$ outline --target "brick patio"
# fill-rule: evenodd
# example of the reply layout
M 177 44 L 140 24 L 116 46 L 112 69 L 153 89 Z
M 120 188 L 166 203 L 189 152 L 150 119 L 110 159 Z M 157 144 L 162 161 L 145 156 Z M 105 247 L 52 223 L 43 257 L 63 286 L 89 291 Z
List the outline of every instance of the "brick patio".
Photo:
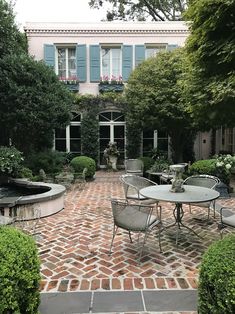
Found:
M 123 197 L 122 187 L 119 181 L 120 172 L 115 173 L 102 171 L 97 171 L 95 180 L 87 183 L 85 189 L 81 191 L 73 186 L 67 193 L 65 199 L 65 209 L 53 216 L 41 219 L 37 229 L 37 240 L 41 261 L 41 272 L 42 276 L 41 287 L 41 292 L 57 292 L 107 290 L 114 290 L 118 291 L 129 290 L 176 289 L 196 289 L 198 280 L 198 268 L 200 264 L 202 254 L 210 244 L 220 238 L 215 220 L 210 226 L 197 218 L 206 218 L 207 210 L 197 207 L 193 207 L 193 214 L 189 213 L 187 205 L 183 206 L 185 210 L 184 222 L 193 228 L 203 239 L 200 239 L 182 228 L 178 248 L 175 243 L 175 229 L 171 228 L 162 232 L 162 242 L 163 254 L 159 252 L 157 239 L 152 234 L 148 239 L 140 265 L 137 262 L 137 252 L 136 241 L 130 244 L 128 234 L 120 229 L 115 239 L 112 256 L 107 255 L 109 248 L 113 229 L 110 201 L 110 197 Z M 161 202 L 163 210 L 163 222 L 173 222 L 172 208 L 173 204 Z M 235 198 L 218 200 L 235 208 Z

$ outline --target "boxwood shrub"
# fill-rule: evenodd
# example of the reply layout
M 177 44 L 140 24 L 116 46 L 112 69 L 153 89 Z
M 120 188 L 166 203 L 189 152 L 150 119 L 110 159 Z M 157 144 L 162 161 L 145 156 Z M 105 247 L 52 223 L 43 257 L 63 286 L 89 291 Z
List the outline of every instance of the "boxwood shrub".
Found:
M 220 314 L 224 313 L 229 314 L 235 313 L 235 236 L 234 234 L 223 238 L 225 239 L 216 242 L 210 246 L 203 256 L 199 276 L 199 286 L 198 290 L 199 298 L 199 303 L 198 310 L 200 314 Z
M 205 160 L 199 160 L 195 162 L 190 166 L 188 171 L 189 173 L 189 175 L 202 174 L 206 174 L 216 176 L 217 172 L 216 165 L 216 160 L 214 159 L 209 159 Z
M 85 156 L 79 156 L 74 158 L 73 158 L 70 163 L 70 166 L 74 169 L 75 173 L 81 173 L 85 167 L 86 169 L 87 167 L 86 178 L 93 178 L 94 175 L 96 170 L 96 165 L 95 160 L 89 157 Z
M 19 230 L 9 226 L 2 226 L 0 229 L 0 313 L 11 313 L 18 314 L 25 313 L 34 314 L 38 313 L 38 308 L 40 300 L 39 290 L 40 274 L 40 265 L 37 248 L 34 239 Z

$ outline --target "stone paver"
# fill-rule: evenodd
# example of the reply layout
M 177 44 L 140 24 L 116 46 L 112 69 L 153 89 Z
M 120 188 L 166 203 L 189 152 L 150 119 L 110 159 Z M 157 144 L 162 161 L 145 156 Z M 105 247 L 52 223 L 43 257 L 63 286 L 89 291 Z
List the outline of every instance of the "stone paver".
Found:
M 171 228 L 162 232 L 162 243 L 163 253 L 159 252 L 157 239 L 152 234 L 148 239 L 140 265 L 137 261 L 136 237 L 133 236 L 135 242 L 130 244 L 128 234 L 120 229 L 116 236 L 113 248 L 113 253 L 110 257 L 108 253 L 113 229 L 110 197 L 120 198 L 124 196 L 119 178 L 121 172 L 111 173 L 113 172 L 98 171 L 95 180 L 86 184 L 85 188 L 81 191 L 73 187 L 67 193 L 65 199 L 65 209 L 53 216 L 41 219 L 37 229 L 37 242 L 40 254 L 42 279 L 40 288 L 42 292 L 53 292 L 100 291 L 110 290 L 114 291 L 133 290 L 174 289 L 197 289 L 198 270 L 202 254 L 210 244 L 220 238 L 215 220 L 210 226 L 195 218 L 201 218 L 206 219 L 207 210 L 199 207 L 193 207 L 193 214 L 189 213 L 188 205 L 185 205 L 184 223 L 190 225 L 201 237 L 200 239 L 183 228 L 180 233 L 180 238 L 178 248 L 175 243 L 175 229 Z M 163 222 L 169 223 L 174 221 L 172 213 L 173 204 L 162 202 L 163 214 Z M 218 200 L 235 208 L 235 198 Z

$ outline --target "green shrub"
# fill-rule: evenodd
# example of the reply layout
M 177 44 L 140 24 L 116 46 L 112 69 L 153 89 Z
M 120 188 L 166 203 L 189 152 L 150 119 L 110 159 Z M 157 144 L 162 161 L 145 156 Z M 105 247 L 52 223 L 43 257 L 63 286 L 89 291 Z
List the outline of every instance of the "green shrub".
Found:
M 12 146 L 10 147 L 4 146 L 0 146 L 0 172 L 13 177 L 17 177 L 18 173 L 22 167 L 22 163 L 24 159 L 21 152 L 16 149 L 16 148 Z
M 141 157 L 138 159 L 142 160 L 142 161 L 144 165 L 144 173 L 151 168 L 151 167 L 154 163 L 154 160 L 150 157 Z
M 221 240 L 216 242 L 210 246 L 204 255 L 202 260 L 199 277 L 199 286 L 198 290 L 199 298 L 199 304 L 198 309 L 200 314 L 230 314 L 235 313 L 235 235 L 230 235 Z
M 217 172 L 216 167 L 216 160 L 214 159 L 209 159 L 207 160 L 199 160 L 195 162 L 190 166 L 188 171 L 189 173 L 189 175 L 201 174 L 216 175 Z
M 21 167 L 23 168 L 19 171 L 18 176 L 20 178 L 28 178 L 31 182 L 33 179 L 33 175 L 32 170 L 26 167 Z
M 66 153 L 55 151 L 48 150 L 48 151 L 41 152 L 33 154 L 26 159 L 25 164 L 26 166 L 32 170 L 35 175 L 39 174 L 40 168 L 44 170 L 46 174 L 56 174 L 62 171 L 63 167 L 67 162 L 67 153 Z
M 37 248 L 33 239 L 19 230 L 8 226 L 2 226 L 0 229 L 0 313 L 11 313 L 18 314 L 25 313 L 34 314 L 38 313 L 38 308 L 40 300 L 39 288 L 40 276 L 40 265 Z
M 170 162 L 166 159 L 162 158 L 164 159 L 159 159 L 155 160 L 155 161 L 151 168 L 150 169 L 151 172 L 162 172 L 164 170 L 168 169 L 170 164 Z
M 91 178 L 94 176 L 96 169 L 96 165 L 95 160 L 92 159 L 92 158 L 85 156 L 80 156 L 73 158 L 70 163 L 70 165 L 74 170 L 76 174 L 76 172 L 81 173 L 85 167 L 86 168 L 87 168 L 86 178 Z

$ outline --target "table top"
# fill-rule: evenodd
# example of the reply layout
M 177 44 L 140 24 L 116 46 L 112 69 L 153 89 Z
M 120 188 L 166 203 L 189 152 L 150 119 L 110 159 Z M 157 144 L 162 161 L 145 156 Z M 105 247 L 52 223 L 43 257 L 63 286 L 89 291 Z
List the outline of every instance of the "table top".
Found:
M 155 199 L 160 201 L 164 201 L 176 203 L 197 203 L 211 201 L 219 197 L 220 193 L 212 189 L 207 188 L 203 187 L 189 185 L 185 185 L 183 186 L 185 190 L 184 192 L 178 193 L 171 192 L 170 190 L 172 186 L 170 185 L 154 185 L 142 189 L 140 190 L 140 194 L 148 198 Z

